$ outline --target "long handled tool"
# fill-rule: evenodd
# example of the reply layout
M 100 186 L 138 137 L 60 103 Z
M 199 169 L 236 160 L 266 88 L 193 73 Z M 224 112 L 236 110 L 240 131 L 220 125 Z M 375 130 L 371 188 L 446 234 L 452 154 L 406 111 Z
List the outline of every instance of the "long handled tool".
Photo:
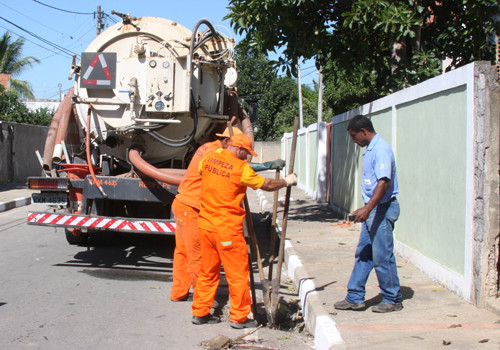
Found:
M 252 244 L 253 249 L 256 257 L 258 267 L 259 275 L 261 282 L 263 295 L 263 299 L 267 318 L 269 323 L 274 323 L 272 316 L 269 292 L 269 281 L 265 279 L 263 267 L 259 249 L 256 237 L 250 210 L 247 196 L 245 194 L 244 201 L 244 205 L 246 212 L 246 217 L 249 234 Z
M 268 280 L 271 281 L 273 274 L 273 264 L 275 257 L 275 245 L 277 229 L 277 222 L 276 224 L 277 216 L 277 211 L 278 201 L 279 189 L 274 192 L 273 208 L 271 228 L 270 249 L 270 253 L 268 267 Z M 280 176 L 280 168 L 277 168 L 276 171 L 275 180 L 279 180 Z
M 281 279 L 281 274 L 284 255 L 284 249 L 288 217 L 289 204 L 290 204 L 291 187 L 289 185 L 286 189 L 286 194 L 285 201 L 282 224 L 282 228 L 280 240 L 279 253 L 276 274 L 276 278 L 271 283 L 271 307 L 272 319 L 276 320 L 278 310 L 279 294 Z M 296 148 L 297 135 L 299 124 L 299 118 L 295 117 L 294 126 L 289 165 L 289 174 L 293 173 L 294 164 Z
M 249 277 L 250 275 L 249 279 L 251 291 L 252 305 L 251 304 L 253 314 L 255 315 L 257 314 L 256 297 L 255 284 L 252 265 L 252 250 L 248 241 L 249 234 L 248 225 L 248 219 L 247 221 L 244 225 L 244 235 L 247 243 L 248 263 L 250 272 Z

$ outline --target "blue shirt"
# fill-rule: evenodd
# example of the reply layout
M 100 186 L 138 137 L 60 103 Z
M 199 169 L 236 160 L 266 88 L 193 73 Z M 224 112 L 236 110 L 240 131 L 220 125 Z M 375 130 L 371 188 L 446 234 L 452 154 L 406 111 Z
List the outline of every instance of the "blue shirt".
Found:
M 399 193 L 394 154 L 390 145 L 377 134 L 376 134 L 371 141 L 363 155 L 362 185 L 361 185 L 363 202 L 368 203 L 372 196 L 379 180 L 386 177 L 389 181 L 389 186 L 379 204 L 387 202 L 393 198 Z

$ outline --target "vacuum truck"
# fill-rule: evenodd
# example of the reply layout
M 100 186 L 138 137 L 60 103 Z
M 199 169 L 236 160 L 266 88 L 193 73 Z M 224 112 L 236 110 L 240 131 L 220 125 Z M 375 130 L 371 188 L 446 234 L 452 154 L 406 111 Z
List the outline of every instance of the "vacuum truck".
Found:
M 237 72 L 233 57 L 235 41 L 219 31 L 207 20 L 200 20 L 192 31 L 173 21 L 155 17 L 135 17 L 114 12 L 122 20 L 100 34 L 79 57 L 73 56 L 69 79 L 74 79 L 74 87 L 69 90 L 53 117 L 40 161 L 42 168 L 41 176 L 28 178 L 28 188 L 37 190 L 32 196 L 32 203 L 43 205 L 43 210 L 28 212 L 28 224 L 60 227 L 65 229 L 67 241 L 71 244 L 85 244 L 90 236 L 108 235 L 117 232 L 175 234 L 175 224 L 171 212 L 171 205 L 192 155 L 201 144 L 212 140 L 229 125 L 237 126 L 253 140 L 252 125 L 247 113 L 239 106 L 236 88 Z

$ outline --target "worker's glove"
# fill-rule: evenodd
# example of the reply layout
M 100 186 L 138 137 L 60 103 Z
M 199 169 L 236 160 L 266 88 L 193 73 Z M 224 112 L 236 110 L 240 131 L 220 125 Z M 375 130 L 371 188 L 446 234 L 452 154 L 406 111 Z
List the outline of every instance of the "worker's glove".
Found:
M 277 159 L 277 160 L 265 162 L 263 163 L 251 163 L 251 168 L 256 172 L 273 169 L 280 169 L 284 167 L 285 163 L 286 162 L 280 159 Z
M 285 164 L 285 161 L 281 159 L 277 159 L 273 161 L 270 161 L 269 164 L 269 169 L 280 169 L 284 168 Z
M 297 184 L 297 178 L 296 174 L 292 173 L 284 177 L 285 182 L 286 180 L 287 186 L 292 186 Z

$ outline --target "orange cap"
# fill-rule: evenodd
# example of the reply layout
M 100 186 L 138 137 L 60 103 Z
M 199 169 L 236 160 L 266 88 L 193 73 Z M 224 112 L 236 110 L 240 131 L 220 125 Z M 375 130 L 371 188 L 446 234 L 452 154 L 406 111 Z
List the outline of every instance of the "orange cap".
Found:
M 228 144 L 236 147 L 240 147 L 244 148 L 249 151 L 250 154 L 257 157 L 259 155 L 253 151 L 252 148 L 252 142 L 250 138 L 246 135 L 242 133 L 240 134 L 236 134 L 229 140 Z
M 216 133 L 216 136 L 221 137 L 228 138 L 231 136 L 228 127 L 226 127 L 226 128 L 222 134 L 220 133 Z M 242 132 L 239 128 L 235 127 L 232 127 L 233 136 L 234 135 L 242 134 Z

